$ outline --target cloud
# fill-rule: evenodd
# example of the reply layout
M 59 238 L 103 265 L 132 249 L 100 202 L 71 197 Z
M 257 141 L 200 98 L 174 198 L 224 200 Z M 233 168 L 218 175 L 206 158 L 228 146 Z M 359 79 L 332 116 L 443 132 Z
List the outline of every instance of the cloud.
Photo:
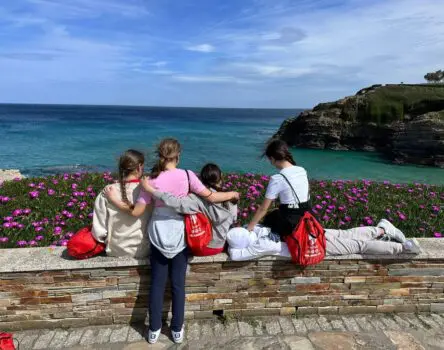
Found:
M 209 44 L 199 44 L 201 45 L 188 46 L 186 49 L 190 51 L 194 51 L 206 53 L 214 52 L 215 50 L 214 46 L 213 46 Z
M 290 44 L 301 41 L 307 37 L 307 33 L 301 29 L 297 28 L 290 27 L 286 27 L 281 29 L 279 33 L 272 35 L 269 41 L 278 44 Z
M 241 84 L 250 83 L 250 81 L 232 76 L 219 76 L 199 75 L 175 75 L 171 78 L 176 81 L 192 83 L 232 83 Z

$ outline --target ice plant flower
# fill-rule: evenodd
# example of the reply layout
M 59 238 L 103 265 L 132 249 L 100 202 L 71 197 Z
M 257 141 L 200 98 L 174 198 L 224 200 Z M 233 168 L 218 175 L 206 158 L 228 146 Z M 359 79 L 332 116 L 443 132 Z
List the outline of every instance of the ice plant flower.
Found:
M 29 192 L 29 197 L 32 199 L 38 198 L 39 196 L 39 192 L 37 191 L 33 191 Z

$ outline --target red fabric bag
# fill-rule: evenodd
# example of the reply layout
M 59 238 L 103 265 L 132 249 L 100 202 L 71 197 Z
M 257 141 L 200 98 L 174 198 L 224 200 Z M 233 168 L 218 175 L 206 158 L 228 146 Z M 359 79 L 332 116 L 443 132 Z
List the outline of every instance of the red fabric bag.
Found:
M 326 251 L 326 244 L 325 231 L 323 228 L 313 215 L 309 212 L 305 212 L 292 234 L 286 237 L 286 242 L 292 257 L 292 261 L 297 264 L 303 266 L 313 265 L 319 263 L 324 259 Z
M 101 253 L 105 250 L 106 246 L 105 244 L 97 241 L 92 234 L 91 230 L 92 228 L 91 226 L 80 229 L 68 242 L 67 249 L 68 255 L 77 259 L 85 259 L 93 257 Z
M 0 332 L 0 350 L 15 350 L 16 348 L 14 344 L 13 335 L 10 333 L 8 333 Z
M 212 226 L 210 221 L 205 214 L 201 213 L 197 213 L 195 214 L 189 214 L 185 215 L 185 232 L 186 236 L 187 244 L 190 249 L 195 256 L 206 256 L 206 248 L 212 238 Z

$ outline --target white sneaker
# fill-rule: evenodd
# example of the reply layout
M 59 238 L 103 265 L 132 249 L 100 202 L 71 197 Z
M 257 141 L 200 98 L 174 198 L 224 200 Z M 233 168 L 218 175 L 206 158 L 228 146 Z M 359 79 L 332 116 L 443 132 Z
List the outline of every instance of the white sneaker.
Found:
M 385 232 L 384 234 L 380 239 L 384 241 L 395 241 L 401 243 L 405 243 L 406 239 L 405 235 L 390 222 L 389 221 L 385 219 L 381 219 L 379 223 L 378 222 L 377 227 L 382 228 Z
M 148 343 L 153 344 L 157 342 L 161 333 L 161 329 L 160 329 L 156 331 L 152 331 L 150 328 L 148 332 L 148 337 L 147 339 Z
M 184 327 L 182 327 L 181 331 L 177 332 L 176 332 L 172 330 L 171 332 L 174 343 L 176 343 L 178 344 L 183 342 L 184 336 Z
M 404 253 L 413 254 L 419 254 L 421 251 L 421 249 L 418 241 L 414 238 L 409 240 L 408 240 L 403 243 L 403 251 Z

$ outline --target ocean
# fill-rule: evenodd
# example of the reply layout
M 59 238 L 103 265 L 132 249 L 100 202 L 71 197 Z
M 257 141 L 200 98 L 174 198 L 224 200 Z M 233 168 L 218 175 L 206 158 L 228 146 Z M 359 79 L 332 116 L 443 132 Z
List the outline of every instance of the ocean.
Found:
M 67 172 L 114 170 L 119 154 L 130 147 L 147 152 L 149 165 L 155 145 L 164 137 L 175 137 L 181 142 L 183 149 L 180 167 L 197 170 L 206 162 L 216 162 L 226 172 L 249 172 L 272 174 L 275 169 L 265 160 L 260 157 L 265 143 L 285 119 L 298 114 L 301 109 L 229 109 L 109 106 L 45 105 L 24 105 L 0 104 L 0 169 L 18 169 L 26 176 L 36 176 Z M 306 168 L 311 179 L 358 179 L 387 180 L 395 182 L 422 182 L 434 184 L 444 184 L 444 170 L 435 168 L 392 164 L 374 153 L 293 149 L 293 153 L 298 164 Z

